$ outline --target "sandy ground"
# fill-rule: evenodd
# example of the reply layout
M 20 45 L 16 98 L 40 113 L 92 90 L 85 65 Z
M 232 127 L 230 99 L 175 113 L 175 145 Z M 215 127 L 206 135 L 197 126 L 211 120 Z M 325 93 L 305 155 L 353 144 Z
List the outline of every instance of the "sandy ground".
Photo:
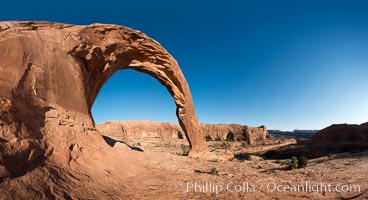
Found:
M 130 176 L 124 184 L 126 195 L 121 199 L 243 199 L 368 199 L 368 152 L 338 154 L 309 160 L 309 166 L 301 169 L 289 170 L 287 160 L 240 160 L 236 159 L 223 161 L 203 159 L 195 159 L 180 155 L 187 150 L 187 144 L 184 140 L 155 138 L 142 138 L 129 140 L 130 145 L 143 149 L 143 152 L 128 150 L 122 145 L 118 144 L 113 147 L 117 153 L 124 154 L 130 162 L 145 168 L 144 172 Z M 209 143 L 210 149 L 214 150 L 223 147 L 229 151 L 244 151 L 245 147 L 241 147 L 238 142 L 226 142 L 214 141 Z

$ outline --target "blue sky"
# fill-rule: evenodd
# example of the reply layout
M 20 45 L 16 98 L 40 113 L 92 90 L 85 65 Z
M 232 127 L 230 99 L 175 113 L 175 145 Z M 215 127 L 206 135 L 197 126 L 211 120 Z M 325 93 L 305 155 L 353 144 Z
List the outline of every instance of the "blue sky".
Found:
M 368 30 L 368 1 L 342 0 L 256 1 L 196 1 L 192 0 L 182 1 L 67 1 L 57 2 L 49 1 L 3 2 L 0 20 L 38 20 L 62 22 L 74 24 L 107 23 L 128 26 L 142 31 L 162 44 L 178 61 L 191 88 L 199 120 L 204 123 L 238 123 L 256 126 L 264 124 L 272 129 L 290 130 L 295 129 L 319 129 L 334 123 L 360 123 L 368 121 Z M 130 70 L 124 70 L 116 73 L 104 87 L 97 99 L 92 111 L 96 122 L 121 119 L 147 119 L 159 121 L 176 121 L 174 101 L 164 87 L 157 81 L 147 75 Z

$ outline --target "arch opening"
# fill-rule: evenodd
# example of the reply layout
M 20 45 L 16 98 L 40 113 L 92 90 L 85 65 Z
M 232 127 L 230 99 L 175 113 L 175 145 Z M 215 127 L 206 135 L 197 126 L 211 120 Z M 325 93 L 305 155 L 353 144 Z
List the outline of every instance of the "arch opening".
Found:
M 92 116 L 95 123 L 98 124 L 108 121 L 127 120 L 131 120 L 140 121 L 147 120 L 159 122 L 173 122 L 177 123 L 177 119 L 175 115 L 175 104 L 170 94 L 156 79 L 143 73 L 140 73 L 134 70 L 128 69 L 119 70 L 110 77 L 99 92 L 92 106 Z

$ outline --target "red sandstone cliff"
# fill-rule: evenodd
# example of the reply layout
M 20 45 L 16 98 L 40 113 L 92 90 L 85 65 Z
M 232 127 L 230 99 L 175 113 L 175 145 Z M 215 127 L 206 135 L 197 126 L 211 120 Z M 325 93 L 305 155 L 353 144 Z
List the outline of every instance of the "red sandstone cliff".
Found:
M 364 123 L 359 125 L 345 124 L 335 124 L 323 129 L 316 133 L 313 139 L 313 143 L 326 143 L 347 142 L 368 142 L 368 123 Z
M 174 123 L 164 122 L 142 121 L 110 121 L 97 125 L 97 127 L 102 134 L 111 137 L 115 139 L 123 138 L 136 137 L 153 137 L 176 138 L 183 138 L 183 131 L 178 124 Z M 251 145 L 255 145 L 257 140 L 262 140 L 266 139 L 267 132 L 267 128 L 265 126 L 255 127 L 246 126 L 238 124 L 201 124 L 202 131 L 208 139 L 215 140 L 232 140 L 245 141 Z

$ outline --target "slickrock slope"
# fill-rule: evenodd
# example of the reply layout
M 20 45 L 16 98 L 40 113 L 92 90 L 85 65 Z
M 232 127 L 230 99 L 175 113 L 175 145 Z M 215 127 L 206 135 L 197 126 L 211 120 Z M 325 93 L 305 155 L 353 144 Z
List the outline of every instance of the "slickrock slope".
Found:
M 108 136 L 117 140 L 121 140 L 122 138 L 141 137 L 152 137 L 175 138 L 182 138 L 183 130 L 175 123 L 164 122 L 142 121 L 109 121 L 97 125 L 97 129 L 104 135 Z M 232 140 L 245 141 L 251 145 L 255 145 L 257 140 L 262 140 L 266 139 L 267 133 L 267 129 L 265 126 L 255 127 L 246 126 L 238 124 L 201 124 L 201 128 L 203 132 L 206 137 L 212 140 Z
M 190 155 L 195 157 L 207 153 L 207 145 L 196 116 L 189 87 L 175 59 L 158 43 L 141 32 L 123 26 L 96 24 L 81 26 L 44 22 L 10 21 L 12 22 L 0 22 L 0 187 L 0 198 L 32 199 L 49 198 L 65 199 L 78 197 L 100 199 L 122 197 L 125 178 L 140 169 L 133 165 L 122 155 L 118 154 L 104 142 L 94 125 L 91 113 L 91 108 L 97 95 L 104 84 L 117 70 L 129 68 L 151 75 L 162 83 L 172 95 L 177 106 L 178 119 L 191 146 Z

